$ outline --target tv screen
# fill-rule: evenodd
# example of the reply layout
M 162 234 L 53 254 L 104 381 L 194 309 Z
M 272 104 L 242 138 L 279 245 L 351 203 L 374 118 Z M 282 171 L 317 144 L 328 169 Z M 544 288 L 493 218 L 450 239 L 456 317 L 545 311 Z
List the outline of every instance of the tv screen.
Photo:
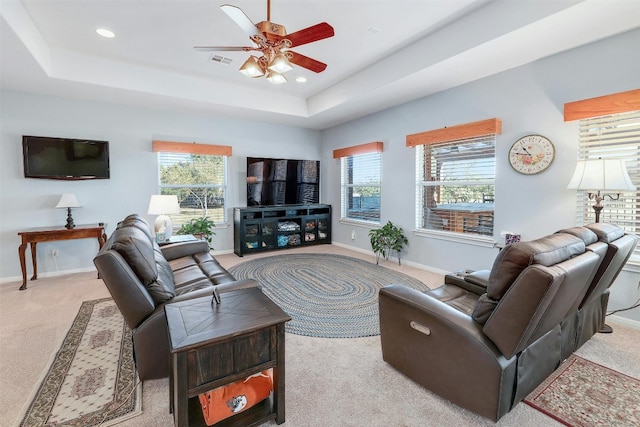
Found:
M 28 178 L 36 178 L 70 180 L 95 179 L 106 179 L 110 178 L 109 161 L 109 150 L 108 141 L 32 136 L 22 136 L 23 148 L 24 175 Z
M 320 162 L 316 160 L 306 160 L 263 158 L 247 157 L 247 206 L 266 206 L 290 204 L 319 204 L 319 185 Z

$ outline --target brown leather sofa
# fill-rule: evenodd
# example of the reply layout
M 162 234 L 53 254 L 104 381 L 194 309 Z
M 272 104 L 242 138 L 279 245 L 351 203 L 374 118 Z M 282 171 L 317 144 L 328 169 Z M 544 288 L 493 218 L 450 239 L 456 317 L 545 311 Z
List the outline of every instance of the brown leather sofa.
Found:
M 94 264 L 128 325 L 132 329 L 135 361 L 140 380 L 169 377 L 169 341 L 164 308 L 165 304 L 211 295 L 215 286 L 221 294 L 229 290 L 257 286 L 257 282 L 250 280 L 238 281 L 220 265 L 210 253 L 207 241 L 198 241 L 169 244 L 161 247 L 157 244 L 148 224 L 141 216 L 133 214 L 127 217 L 121 222 L 94 259 Z
M 381 339 L 383 359 L 395 368 L 419 384 L 464 408 L 490 419 L 497 421 L 532 391 L 572 353 L 603 327 L 610 287 L 635 248 L 638 239 L 614 225 L 599 223 L 566 229 L 530 242 L 519 242 L 506 246 L 497 256 L 491 270 L 446 275 L 444 286 L 423 293 L 402 285 L 390 285 L 380 289 L 379 298 Z

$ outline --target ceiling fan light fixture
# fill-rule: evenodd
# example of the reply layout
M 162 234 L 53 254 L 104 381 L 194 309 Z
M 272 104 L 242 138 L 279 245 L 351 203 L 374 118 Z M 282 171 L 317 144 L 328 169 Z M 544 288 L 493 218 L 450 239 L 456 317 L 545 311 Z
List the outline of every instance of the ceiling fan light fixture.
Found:
M 287 83 L 287 80 L 283 74 L 277 72 L 269 71 L 268 71 L 266 79 L 271 83 L 274 84 L 280 84 Z
M 244 76 L 255 78 L 263 76 L 265 73 L 258 60 L 255 56 L 251 55 L 240 68 L 239 70 Z
M 269 64 L 268 69 L 277 73 L 281 74 L 289 71 L 293 69 L 293 67 L 290 63 L 285 53 L 280 51 L 273 59 Z

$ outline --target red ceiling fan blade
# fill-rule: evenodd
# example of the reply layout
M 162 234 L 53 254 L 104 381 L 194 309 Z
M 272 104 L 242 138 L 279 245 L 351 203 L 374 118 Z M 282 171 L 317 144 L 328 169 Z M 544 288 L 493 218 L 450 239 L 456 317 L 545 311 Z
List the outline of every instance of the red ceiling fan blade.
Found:
M 332 26 L 325 22 L 323 22 L 287 35 L 283 38 L 291 41 L 293 47 L 295 47 L 327 38 L 334 36 L 334 30 Z
M 327 64 L 321 62 L 303 55 L 296 53 L 297 52 L 288 51 L 287 53 L 292 55 L 289 59 L 291 63 L 293 63 L 299 66 L 310 70 L 314 72 L 319 73 L 325 70 L 327 66 Z
M 251 47 L 243 47 L 221 46 L 194 46 L 194 50 L 195 49 L 202 51 L 249 51 L 256 50 L 255 48 Z

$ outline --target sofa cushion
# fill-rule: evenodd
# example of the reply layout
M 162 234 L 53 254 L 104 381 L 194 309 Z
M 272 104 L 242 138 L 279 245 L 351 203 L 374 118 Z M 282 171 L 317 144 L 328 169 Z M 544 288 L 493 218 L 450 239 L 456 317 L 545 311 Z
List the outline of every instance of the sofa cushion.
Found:
M 585 252 L 585 243 L 582 239 L 570 234 L 560 232 L 529 242 L 519 242 L 508 245 L 497 256 L 490 274 L 486 294 L 481 296 L 473 310 L 472 318 L 483 325 L 488 319 L 502 298 L 524 270 L 532 264 L 539 264 L 548 267 L 567 260 Z
M 560 230 L 556 233 L 564 233 L 572 235 L 579 238 L 584 242 L 586 246 L 590 245 L 598 241 L 598 236 L 592 231 L 585 227 L 577 226 Z
M 489 279 L 487 290 L 488 297 L 494 300 L 499 300 L 505 294 L 509 287 L 525 268 L 532 264 L 540 264 L 546 266 L 550 266 L 571 258 L 585 251 L 585 244 L 580 238 L 564 233 L 558 233 L 528 242 L 517 242 L 506 246 L 499 254 L 494 262 Z
M 112 249 L 116 250 L 125 260 L 130 266 L 134 272 L 147 289 L 153 300 L 157 304 L 167 301 L 175 296 L 175 289 L 173 281 L 173 275 L 169 266 L 159 250 L 154 250 L 153 242 L 144 231 L 135 226 L 125 226 L 124 224 L 114 231 Z
M 584 226 L 593 232 L 597 235 L 599 241 L 606 243 L 610 243 L 620 238 L 625 234 L 624 230 L 617 226 L 612 224 L 604 223 L 595 223 Z

